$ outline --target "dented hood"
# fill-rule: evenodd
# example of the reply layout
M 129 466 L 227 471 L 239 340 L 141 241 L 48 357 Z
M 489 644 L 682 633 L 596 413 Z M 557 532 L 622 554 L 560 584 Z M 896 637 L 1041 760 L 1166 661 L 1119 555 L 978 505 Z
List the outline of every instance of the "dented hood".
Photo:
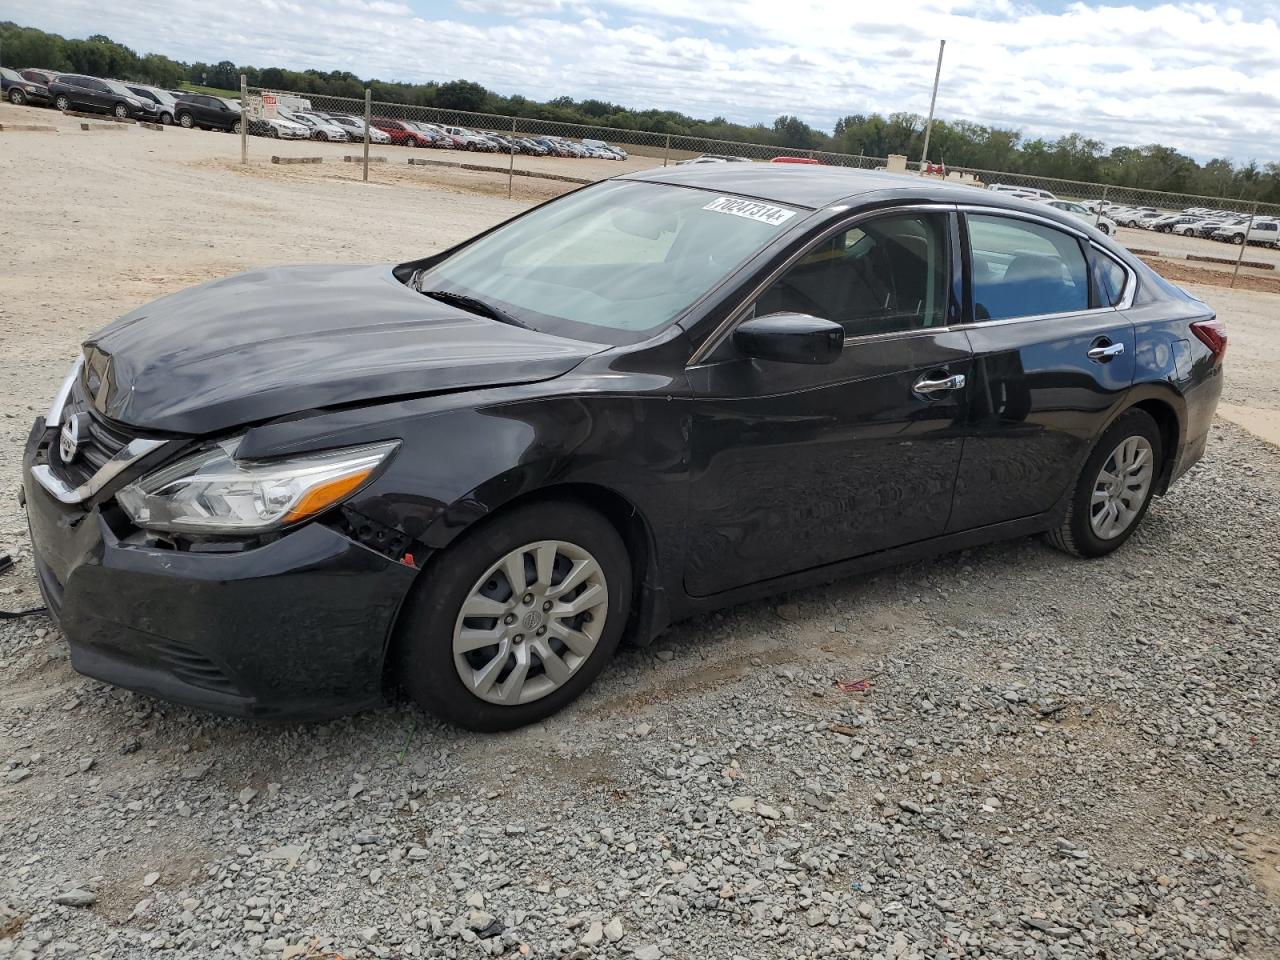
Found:
M 538 333 L 472 314 L 424 296 L 398 282 L 388 266 L 299 266 L 258 270 L 222 279 L 163 297 L 128 314 L 85 341 L 86 377 L 98 410 L 113 419 L 142 429 L 204 435 L 300 411 L 389 398 L 543 380 L 564 374 L 602 346 Z

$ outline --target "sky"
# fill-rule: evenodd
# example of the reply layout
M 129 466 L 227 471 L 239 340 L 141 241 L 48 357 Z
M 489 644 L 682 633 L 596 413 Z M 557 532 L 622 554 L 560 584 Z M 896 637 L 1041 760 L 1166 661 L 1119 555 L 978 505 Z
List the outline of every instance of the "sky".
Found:
M 0 18 L 76 37 L 102 32 L 140 52 L 160 52 L 177 59 L 350 71 L 362 77 L 416 82 L 465 78 L 504 94 L 519 93 L 534 99 L 594 97 L 632 107 L 674 109 L 698 117 L 769 123 L 780 114 L 793 114 L 826 131 L 846 113 L 927 112 L 939 38 L 948 40 L 936 115 L 1022 130 L 1028 138 L 1078 131 L 1112 146 L 1165 143 L 1202 160 L 1224 155 L 1238 162 L 1280 158 L 1280 0 L 1118 3 L 1015 0 L 216 0 L 49 0 L 37 5 L 0 0 Z

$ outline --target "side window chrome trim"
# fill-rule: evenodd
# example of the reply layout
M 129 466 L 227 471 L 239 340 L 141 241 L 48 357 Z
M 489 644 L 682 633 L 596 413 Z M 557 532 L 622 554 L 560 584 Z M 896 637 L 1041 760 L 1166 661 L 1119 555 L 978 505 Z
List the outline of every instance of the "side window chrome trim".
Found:
M 958 207 L 953 203 L 915 203 L 898 206 L 884 207 L 860 212 L 837 221 L 767 274 L 763 281 L 756 285 L 740 306 L 721 322 L 694 352 L 686 362 L 686 368 L 699 365 L 727 339 L 736 325 L 745 319 L 747 313 L 766 289 L 812 249 L 826 240 L 865 221 L 881 217 L 914 213 L 931 213 L 945 215 L 954 213 Z M 942 327 L 924 328 L 935 333 L 946 328 Z M 900 331 L 889 335 L 895 335 L 914 331 Z M 846 343 L 851 339 L 846 336 Z

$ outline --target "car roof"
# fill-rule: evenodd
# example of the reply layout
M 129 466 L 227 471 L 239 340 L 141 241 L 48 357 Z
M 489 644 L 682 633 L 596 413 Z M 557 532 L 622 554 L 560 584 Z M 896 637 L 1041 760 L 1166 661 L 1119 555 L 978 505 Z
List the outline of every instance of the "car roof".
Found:
M 919 176 L 820 165 L 749 163 L 710 163 L 681 165 L 626 174 L 616 179 L 661 183 L 721 191 L 789 205 L 817 209 L 879 193 L 893 193 L 907 199 L 944 203 L 975 203 L 1018 210 L 1034 210 L 1043 216 L 1047 210 L 1075 229 L 1078 222 L 1043 203 L 1022 200 L 997 191 L 979 190 L 972 186 Z

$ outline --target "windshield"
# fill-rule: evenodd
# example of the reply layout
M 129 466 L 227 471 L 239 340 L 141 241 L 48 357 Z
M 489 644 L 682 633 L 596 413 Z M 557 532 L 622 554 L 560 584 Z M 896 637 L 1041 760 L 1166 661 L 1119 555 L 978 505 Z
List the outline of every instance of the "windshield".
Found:
M 0 67 L 0 75 L 11 81 L 20 83 L 25 81 L 16 72 L 8 68 Z
M 617 344 L 639 342 L 670 323 L 742 263 L 782 233 L 798 214 L 792 208 L 693 189 L 645 182 L 612 181 L 581 190 L 506 225 L 421 273 L 415 286 L 422 291 L 447 291 L 482 300 L 533 328 L 576 339 Z
M 134 98 L 138 96 L 124 84 L 114 80 L 107 79 L 100 81 L 118 94 Z

